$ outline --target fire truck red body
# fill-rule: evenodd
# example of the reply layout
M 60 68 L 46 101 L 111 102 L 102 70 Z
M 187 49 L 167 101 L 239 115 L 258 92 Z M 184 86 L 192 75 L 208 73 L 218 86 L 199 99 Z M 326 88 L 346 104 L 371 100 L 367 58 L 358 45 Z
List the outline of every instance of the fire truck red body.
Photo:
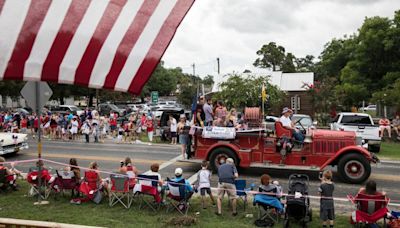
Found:
M 236 165 L 243 168 L 256 167 L 281 169 L 310 170 L 321 171 L 329 167 L 337 167 L 337 171 L 345 182 L 354 183 L 360 183 L 366 180 L 370 176 L 371 170 L 370 162 L 374 163 L 378 161 L 375 155 L 363 148 L 358 141 L 354 132 L 311 129 L 307 132 L 306 141 L 300 146 L 291 150 L 290 152 L 282 153 L 282 146 L 279 141 L 284 137 L 291 138 L 291 132 L 283 127 L 278 121 L 275 125 L 275 132 L 271 133 L 267 133 L 265 129 L 257 129 L 249 131 L 237 131 L 235 139 L 228 139 L 206 138 L 202 136 L 202 129 L 197 129 L 194 138 L 194 159 L 201 160 L 208 160 L 213 170 L 217 169 L 221 158 L 232 157 L 235 161 Z

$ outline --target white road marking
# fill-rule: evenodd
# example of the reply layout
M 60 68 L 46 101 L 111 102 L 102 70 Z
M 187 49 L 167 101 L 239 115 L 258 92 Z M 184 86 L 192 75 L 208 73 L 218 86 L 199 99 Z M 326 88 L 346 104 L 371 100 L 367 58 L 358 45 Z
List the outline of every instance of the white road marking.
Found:
M 181 155 L 176 156 L 178 157 L 173 158 L 168 161 L 165 162 L 160 165 L 159 170 L 159 171 L 165 168 L 174 163 L 180 158 L 181 158 Z M 150 170 L 149 170 L 144 173 L 145 175 L 149 173 L 150 172 L 152 171 Z

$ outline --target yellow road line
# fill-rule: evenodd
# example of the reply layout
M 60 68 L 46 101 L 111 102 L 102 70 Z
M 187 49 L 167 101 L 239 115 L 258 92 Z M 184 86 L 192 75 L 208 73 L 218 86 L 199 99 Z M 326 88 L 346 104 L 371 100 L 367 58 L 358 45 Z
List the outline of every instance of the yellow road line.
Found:
M 68 159 L 72 157 L 73 157 L 80 160 L 99 161 L 109 161 L 118 162 L 122 160 L 123 158 L 110 157 L 94 156 L 85 155 L 67 154 L 51 154 L 47 153 L 42 157 L 47 158 L 63 158 Z M 161 164 L 167 160 L 163 160 L 143 159 L 133 159 L 133 163 L 146 164 L 150 164 L 157 163 Z M 26 155 L 30 156 L 37 157 L 37 153 L 23 153 Z M 191 164 L 179 163 L 181 162 L 177 163 L 181 166 L 187 166 Z
M 110 157 L 92 156 L 85 155 L 67 154 L 50 154 L 46 153 L 46 154 L 42 156 L 45 158 L 66 158 L 68 159 L 72 157 L 82 160 L 99 161 L 113 161 L 118 162 L 122 160 L 123 158 Z M 143 163 L 148 164 L 157 163 L 161 163 L 165 161 L 166 160 L 157 160 L 139 159 L 133 159 L 133 162 L 136 163 Z M 37 156 L 37 154 L 35 153 L 25 153 L 26 155 L 33 156 Z

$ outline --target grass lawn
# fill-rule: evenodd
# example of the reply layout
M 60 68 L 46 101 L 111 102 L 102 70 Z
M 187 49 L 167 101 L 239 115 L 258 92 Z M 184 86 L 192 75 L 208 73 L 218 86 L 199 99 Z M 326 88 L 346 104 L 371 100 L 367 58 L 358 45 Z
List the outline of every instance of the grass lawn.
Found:
M 28 184 L 20 180 L 19 182 L 21 189 L 16 192 L 0 193 L 0 217 L 47 221 L 76 224 L 87 225 L 111 227 L 176 227 L 176 218 L 180 217 L 177 212 L 170 212 L 167 214 L 165 209 L 161 209 L 159 212 L 155 213 L 147 209 L 138 210 L 138 203 L 135 201 L 130 209 L 126 209 L 119 205 L 110 208 L 108 204 L 108 199 L 103 199 L 102 203 L 98 205 L 91 202 L 85 203 L 81 205 L 73 205 L 69 203 L 69 193 L 65 197 L 59 196 L 56 201 L 52 195 L 49 198 L 50 203 L 48 205 L 34 206 L 35 199 L 26 196 L 28 189 Z M 249 204 L 246 212 L 243 212 L 243 207 L 240 207 L 238 217 L 233 217 L 230 213 L 226 202 L 224 202 L 223 215 L 220 217 L 214 214 L 215 208 L 210 206 L 205 210 L 200 208 L 200 203 L 198 197 L 191 200 L 191 208 L 188 214 L 189 218 L 187 221 L 194 219 L 195 223 L 192 227 L 252 227 L 257 215 L 257 209 Z M 347 216 L 338 216 L 335 227 L 349 227 Z M 318 212 L 314 211 L 314 219 L 310 227 L 321 227 L 318 217 Z M 254 214 L 254 218 L 246 218 L 246 214 Z M 195 212 L 199 212 L 198 216 Z M 296 227 L 295 225 L 290 227 Z
M 380 151 L 377 155 L 380 159 L 391 160 L 400 160 L 400 143 L 388 142 L 382 142 Z

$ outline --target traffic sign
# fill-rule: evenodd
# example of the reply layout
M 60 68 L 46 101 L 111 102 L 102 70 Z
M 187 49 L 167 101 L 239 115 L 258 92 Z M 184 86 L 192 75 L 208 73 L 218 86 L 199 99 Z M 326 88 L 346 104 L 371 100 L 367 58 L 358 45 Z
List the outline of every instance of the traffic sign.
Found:
M 153 104 L 157 104 L 158 102 L 158 100 L 159 96 L 158 91 L 152 91 L 151 94 L 151 100 Z
M 48 100 L 49 100 L 53 93 L 51 89 L 47 83 L 45 82 L 40 82 L 28 81 L 22 89 L 20 93 L 24 98 L 32 109 L 36 109 L 36 111 L 40 111 Z

